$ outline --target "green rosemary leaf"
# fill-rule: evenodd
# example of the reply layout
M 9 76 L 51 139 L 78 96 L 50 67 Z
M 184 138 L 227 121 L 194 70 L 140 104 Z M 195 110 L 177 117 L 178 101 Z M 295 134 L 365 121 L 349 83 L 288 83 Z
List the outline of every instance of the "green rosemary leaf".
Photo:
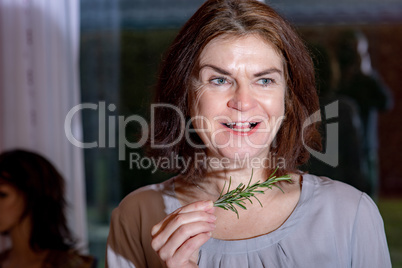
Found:
M 282 191 L 283 194 L 284 192 L 279 186 L 275 185 L 272 186 L 279 188 L 278 189 Z M 272 189 L 271 187 L 270 189 Z
M 223 193 L 226 185 L 226 181 L 225 180 L 224 185 L 220 194 L 221 197 Z
M 258 193 L 264 194 L 264 191 L 258 190 L 257 190 L 253 192 Z
M 252 204 L 253 204 L 252 200 L 248 197 L 246 197 L 247 200 Z M 253 196 L 254 198 L 254 195 Z
M 219 197 L 214 203 L 215 207 L 223 208 L 225 210 L 230 210 L 237 214 L 237 218 L 239 218 L 239 214 L 236 206 L 245 210 L 247 210 L 246 203 L 247 199 L 253 205 L 251 198 L 255 198 L 257 200 L 261 207 L 263 207 L 261 202 L 255 194 L 264 194 L 267 189 L 272 189 L 273 186 L 279 188 L 284 194 L 284 191 L 275 183 L 282 181 L 286 181 L 291 182 L 291 179 L 289 175 L 285 175 L 280 177 L 275 176 L 277 169 L 270 175 L 266 181 L 260 183 L 259 181 L 251 185 L 251 181 L 253 176 L 253 169 L 252 171 L 250 179 L 247 185 L 241 183 L 234 189 L 230 191 L 231 181 L 231 177 L 229 178 L 229 182 L 226 193 L 224 193 L 226 182 L 225 182 Z M 265 187 L 265 190 L 260 189 Z
M 248 183 L 247 187 L 249 187 L 252 180 L 253 174 L 253 168 L 252 171 L 250 179 Z
M 244 205 L 239 202 L 240 203 L 236 203 L 236 205 L 237 205 L 243 209 L 247 210 L 245 209 L 247 209 Z

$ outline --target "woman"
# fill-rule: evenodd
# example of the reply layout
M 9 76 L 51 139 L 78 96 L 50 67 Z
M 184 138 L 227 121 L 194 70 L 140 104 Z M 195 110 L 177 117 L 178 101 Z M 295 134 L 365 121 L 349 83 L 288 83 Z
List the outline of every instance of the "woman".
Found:
M 155 115 L 153 125 L 157 127 L 151 146 L 152 152 L 162 157 L 176 156 L 188 164 L 184 170 L 180 165 L 165 165 L 165 169 L 181 173 L 177 176 L 163 183 L 142 188 L 128 195 L 113 212 L 107 248 L 107 262 L 109 267 L 345 267 L 390 267 L 390 260 L 381 217 L 375 205 L 367 195 L 345 184 L 303 173 L 296 168 L 307 161 L 309 154 L 306 147 L 319 150 L 320 138 L 314 125 L 308 124 L 310 116 L 319 109 L 311 60 L 301 41 L 289 25 L 271 8 L 257 1 L 211 0 L 205 3 L 183 27 L 171 46 L 162 65 L 156 92 L 156 102 L 162 106 L 167 102 L 166 108 Z M 262 205 L 246 203 L 246 210 L 239 209 L 238 215 L 229 210 L 214 207 L 213 203 L 231 184 L 230 191 L 238 185 L 265 181 L 277 167 L 276 176 L 288 174 L 293 182 L 280 181 L 270 190 L 257 196 Z M 177 109 L 189 120 L 185 133 Z
M 92 257 L 79 255 L 74 249 L 74 243 L 67 225 L 64 211 L 65 207 L 64 190 L 64 180 L 51 163 L 41 156 L 35 153 L 22 150 L 3 152 L 0 156 L 0 233 L 8 235 L 12 243 L 11 248 L 0 254 L 0 268 L 7 268 L 51 268 L 55 267 L 62 268 L 85 268 L 94 267 L 94 261 Z

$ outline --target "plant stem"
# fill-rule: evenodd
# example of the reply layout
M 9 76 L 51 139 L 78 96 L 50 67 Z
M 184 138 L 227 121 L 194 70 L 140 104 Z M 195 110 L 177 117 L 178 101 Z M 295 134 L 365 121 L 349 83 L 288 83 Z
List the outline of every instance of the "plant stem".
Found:
M 251 205 L 253 203 L 251 198 L 255 198 L 262 208 L 263 206 L 256 194 L 264 194 L 266 189 L 272 189 L 273 186 L 278 188 L 284 193 L 280 187 L 274 184 L 280 181 L 286 181 L 291 182 L 291 179 L 289 175 L 285 175 L 277 178 L 274 174 L 275 174 L 278 168 L 269 176 L 269 177 L 266 181 L 262 182 L 257 181 L 256 183 L 252 184 L 251 183 L 253 176 L 253 170 L 247 186 L 241 183 L 234 189 L 230 191 L 231 181 L 231 176 L 229 180 L 229 184 L 227 188 L 227 192 L 223 195 L 224 189 L 225 191 L 226 181 L 220 194 L 219 198 L 214 202 L 214 206 L 227 210 L 233 211 L 239 219 L 239 214 L 236 206 L 242 209 L 247 210 L 246 206 L 246 201 L 249 201 Z

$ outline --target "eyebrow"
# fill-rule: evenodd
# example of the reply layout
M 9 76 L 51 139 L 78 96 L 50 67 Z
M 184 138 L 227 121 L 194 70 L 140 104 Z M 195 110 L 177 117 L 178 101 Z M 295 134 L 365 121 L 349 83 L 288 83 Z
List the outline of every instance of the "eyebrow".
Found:
M 204 64 L 206 65 L 202 65 L 200 68 L 200 70 L 201 70 L 206 67 L 212 68 L 214 70 L 219 73 L 225 75 L 229 75 L 230 77 L 231 73 L 223 69 L 211 64 Z
M 279 73 L 277 74 L 282 75 L 282 71 L 276 68 L 271 68 L 264 70 L 255 74 L 254 73 L 254 77 L 258 77 L 274 73 Z
M 273 67 L 275 68 L 270 68 L 254 74 L 254 77 L 258 77 L 269 74 L 276 73 L 282 75 L 282 71 L 277 68 Z M 221 74 L 226 75 L 231 75 L 231 73 L 223 69 L 211 64 L 205 64 L 200 67 L 200 71 L 201 70 L 206 67 L 208 67 L 212 69 Z

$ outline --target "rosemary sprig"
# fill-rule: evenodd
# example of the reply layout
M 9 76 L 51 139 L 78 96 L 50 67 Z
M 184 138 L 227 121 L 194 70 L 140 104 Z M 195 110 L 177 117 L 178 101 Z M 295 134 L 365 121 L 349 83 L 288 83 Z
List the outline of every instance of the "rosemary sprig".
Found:
M 269 178 L 265 181 L 261 183 L 258 181 L 250 186 L 253 175 L 253 170 L 247 186 L 241 183 L 234 189 L 230 191 L 231 181 L 231 176 L 230 178 L 226 193 L 224 195 L 223 193 L 225 189 L 226 181 L 218 199 L 214 202 L 214 206 L 227 210 L 233 211 L 239 219 L 239 214 L 236 206 L 246 210 L 246 200 L 253 204 L 251 198 L 255 198 L 257 200 L 261 207 L 264 207 L 260 201 L 255 194 L 264 194 L 265 190 L 272 189 L 273 186 L 278 188 L 284 193 L 280 187 L 274 184 L 280 181 L 287 181 L 291 182 L 291 179 L 289 175 L 285 175 L 277 178 L 274 174 L 275 174 L 278 168 L 269 176 Z

